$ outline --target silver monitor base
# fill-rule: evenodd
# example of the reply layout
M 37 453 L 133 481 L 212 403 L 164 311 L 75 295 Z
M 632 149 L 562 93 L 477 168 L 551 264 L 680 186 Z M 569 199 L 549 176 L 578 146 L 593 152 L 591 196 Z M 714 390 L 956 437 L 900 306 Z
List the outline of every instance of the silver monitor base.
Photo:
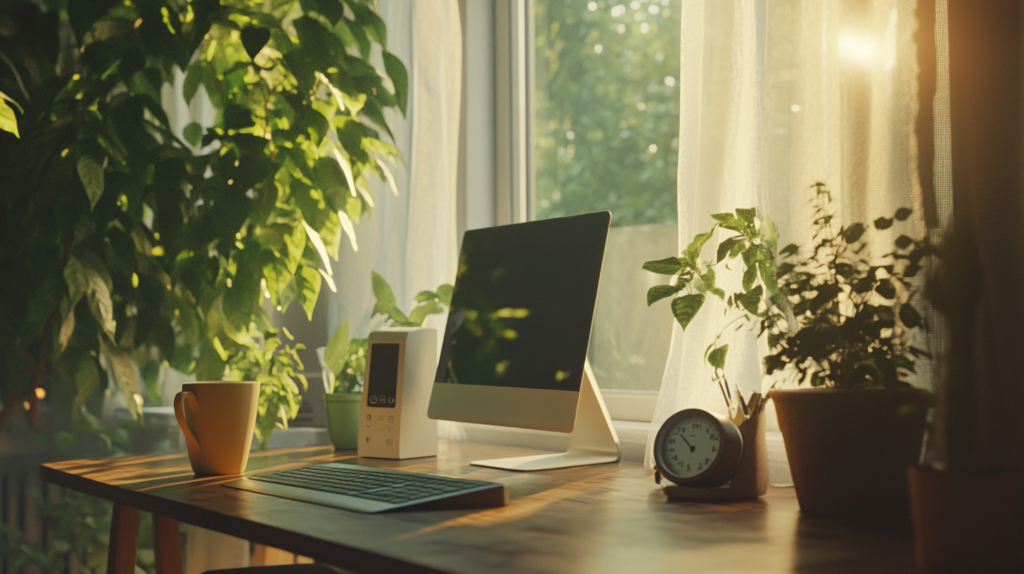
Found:
M 617 462 L 621 458 L 618 438 L 607 410 L 597 386 L 588 361 L 585 363 L 574 427 L 570 435 L 570 444 L 567 452 L 475 461 L 471 465 L 517 471 L 537 471 Z

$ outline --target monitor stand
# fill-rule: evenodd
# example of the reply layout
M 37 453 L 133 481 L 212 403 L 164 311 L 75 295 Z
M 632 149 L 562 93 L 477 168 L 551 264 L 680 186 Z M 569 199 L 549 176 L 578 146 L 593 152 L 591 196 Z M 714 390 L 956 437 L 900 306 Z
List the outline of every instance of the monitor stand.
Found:
M 606 407 L 597 386 L 588 361 L 584 364 L 584 375 L 581 384 L 574 428 L 570 435 L 570 442 L 568 450 L 562 453 L 473 461 L 471 465 L 518 471 L 537 471 L 616 462 L 620 460 L 619 441 Z

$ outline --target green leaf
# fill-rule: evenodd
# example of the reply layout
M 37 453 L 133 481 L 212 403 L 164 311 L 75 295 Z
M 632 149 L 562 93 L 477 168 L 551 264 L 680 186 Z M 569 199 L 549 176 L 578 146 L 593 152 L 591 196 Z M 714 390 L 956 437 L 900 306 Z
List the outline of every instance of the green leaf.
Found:
M 725 213 L 712 214 L 711 217 L 716 221 L 724 226 L 726 224 L 735 224 L 736 220 L 736 215 L 727 212 Z
M 869 276 L 862 278 L 858 280 L 853 284 L 852 288 L 855 293 L 861 294 L 866 293 L 872 290 L 874 282 L 873 278 Z
M 761 279 L 769 294 L 773 295 L 777 294 L 779 290 L 776 275 L 776 270 L 773 261 L 769 260 L 770 261 L 760 261 L 757 263 Z
M 397 308 L 397 302 L 392 290 L 385 279 L 380 275 L 372 270 L 372 288 L 376 301 L 371 316 L 378 314 L 389 315 L 391 311 Z
M 745 269 L 742 279 L 742 289 L 745 291 L 749 291 L 752 287 L 756 279 L 758 271 L 758 264 L 752 260 Z
M 889 279 L 883 279 L 875 287 L 875 292 L 886 299 L 893 299 L 896 295 L 895 287 Z
M 102 166 L 90 157 L 86 155 L 82 155 L 77 162 L 77 171 L 90 201 L 90 208 L 94 208 L 104 190 L 104 175 Z
M 922 326 L 922 319 L 920 314 L 910 303 L 905 303 L 901 305 L 899 312 L 899 318 L 906 328 L 917 328 Z
M 383 56 L 386 72 L 391 79 L 395 87 L 395 92 L 400 110 L 404 116 L 406 113 L 408 97 L 408 73 L 403 63 L 397 57 L 384 50 Z
M 338 0 L 316 0 L 316 11 L 327 19 L 333 27 L 341 19 L 344 14 L 344 8 Z
M 724 370 L 725 361 L 729 346 L 728 343 L 711 351 L 707 358 L 708 363 L 713 367 L 720 370 Z
M 673 300 L 671 306 L 673 314 L 679 323 L 681 327 L 685 330 L 700 309 L 704 302 L 705 298 L 703 294 L 690 294 L 677 298 Z
M 87 356 L 80 360 L 75 371 L 74 381 L 76 390 L 73 407 L 76 411 L 91 396 L 93 392 L 99 388 L 100 373 L 94 357 Z
M 190 122 L 183 130 L 183 135 L 187 142 L 194 147 L 198 147 L 202 139 L 203 133 L 202 127 L 197 122 Z
M 650 288 L 647 293 L 647 305 L 650 306 L 655 302 L 674 295 L 680 290 L 680 287 L 667 285 L 657 285 Z
M 346 319 L 335 331 L 330 337 L 326 346 L 325 355 L 325 362 L 327 367 L 332 373 L 337 374 L 341 373 L 349 357 L 348 352 L 350 340 L 349 329 L 349 323 Z
M 435 301 L 430 301 L 418 306 L 411 311 L 408 317 L 408 322 L 417 326 L 421 326 L 428 315 L 435 314 L 441 314 L 445 312 L 443 307 Z
M 853 243 L 857 241 L 862 237 L 866 230 L 865 226 L 860 223 L 855 223 L 845 230 L 844 239 L 847 243 Z
M 756 217 L 756 208 L 737 208 L 735 211 L 738 218 L 740 220 L 747 224 L 752 224 Z
M 105 338 L 101 337 L 102 349 L 108 360 L 109 365 L 113 373 L 113 377 L 131 414 L 136 421 L 141 421 L 142 415 L 142 404 L 141 387 L 135 372 L 134 364 L 128 354 Z
M 893 224 L 893 219 L 880 217 L 874 221 L 874 225 L 876 229 L 880 230 L 884 230 L 890 228 Z
M 58 346 L 59 352 L 63 352 L 65 349 L 75 328 L 75 316 L 74 307 L 71 307 L 62 322 L 58 338 Z
M 254 60 L 259 53 L 270 39 L 271 33 L 269 29 L 255 26 L 249 26 L 241 31 L 241 41 L 250 59 Z
M 320 273 L 315 269 L 305 265 L 301 265 L 295 274 L 296 284 L 298 291 L 296 296 L 302 307 L 305 310 L 308 320 L 312 320 L 312 316 L 320 291 L 322 279 Z
M 733 253 L 733 248 L 738 245 L 742 246 L 746 238 L 742 236 L 736 236 L 727 239 L 720 243 L 717 249 L 717 257 L 716 261 L 720 262 L 727 257 L 735 257 L 736 253 Z
M 908 208 L 904 207 L 898 209 L 895 214 L 895 219 L 899 221 L 905 221 L 912 214 L 912 210 Z
M 648 271 L 659 274 L 668 275 L 673 275 L 679 272 L 681 268 L 681 264 L 679 259 L 675 257 L 670 257 L 661 260 L 649 261 L 643 264 L 642 269 Z
M 446 307 L 450 307 L 453 293 L 453 286 L 448 284 L 443 284 L 437 288 L 437 293 L 441 304 L 445 305 Z
M 14 111 L 3 98 L 0 98 L 0 129 L 11 133 L 20 139 L 17 121 Z
M 80 288 L 78 274 L 84 277 L 89 306 L 98 326 L 110 339 L 114 340 L 116 329 L 111 298 L 109 279 L 106 269 L 96 267 L 103 265 L 99 260 L 92 261 L 93 258 L 87 258 L 91 263 L 84 265 L 77 257 L 70 257 L 65 270 L 66 279 L 69 274 L 75 276 L 76 289 Z
M 739 296 L 737 300 L 745 310 L 756 316 L 761 316 L 762 314 L 759 310 L 759 306 L 763 293 L 763 288 L 759 285 L 754 288 Z
M 425 290 L 418 293 L 414 299 L 415 302 L 420 303 L 437 299 L 438 295 L 432 291 L 427 291 Z
M 686 249 L 686 254 L 688 259 L 695 261 L 697 260 L 704 245 L 713 235 L 714 227 L 712 230 L 708 232 L 696 235 L 689 245 Z
M 901 249 L 905 249 L 910 246 L 914 242 L 911 238 L 905 235 L 900 235 L 895 241 L 896 246 Z
M 189 66 L 188 70 L 183 83 L 183 96 L 186 103 L 190 103 L 196 94 L 199 87 L 202 83 L 206 68 L 206 62 L 201 59 Z

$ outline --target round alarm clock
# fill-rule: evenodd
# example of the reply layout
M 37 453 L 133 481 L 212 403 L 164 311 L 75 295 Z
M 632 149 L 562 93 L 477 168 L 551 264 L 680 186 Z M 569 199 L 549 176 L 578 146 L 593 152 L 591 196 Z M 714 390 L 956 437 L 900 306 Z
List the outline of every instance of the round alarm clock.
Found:
M 735 474 L 743 454 L 743 437 L 737 425 L 724 416 L 692 407 L 676 413 L 667 419 L 658 432 L 654 445 L 655 468 L 658 473 L 676 484 L 697 487 L 715 487 L 727 483 Z

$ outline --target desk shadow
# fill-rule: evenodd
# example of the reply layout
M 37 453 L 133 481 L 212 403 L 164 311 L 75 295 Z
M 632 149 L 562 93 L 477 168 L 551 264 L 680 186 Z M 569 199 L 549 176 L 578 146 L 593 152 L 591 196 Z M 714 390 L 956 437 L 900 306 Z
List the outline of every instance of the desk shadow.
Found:
M 808 516 L 801 513 L 797 519 L 793 551 L 792 572 L 828 572 L 832 574 L 857 574 L 865 572 L 876 574 L 915 572 L 912 533 L 908 524 L 875 520 L 846 520 Z

